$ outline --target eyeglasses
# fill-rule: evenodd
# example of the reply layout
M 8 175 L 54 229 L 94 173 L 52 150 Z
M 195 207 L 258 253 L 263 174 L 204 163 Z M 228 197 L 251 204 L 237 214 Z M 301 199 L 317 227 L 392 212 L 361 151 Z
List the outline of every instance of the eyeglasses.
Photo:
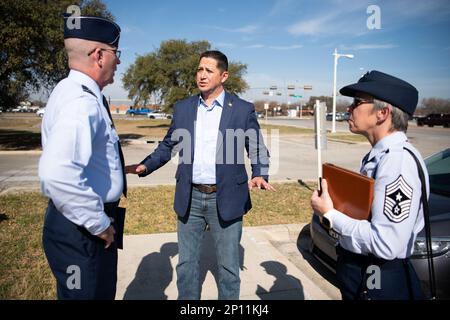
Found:
M 354 98 L 353 102 L 349 107 L 350 109 L 354 109 L 360 105 L 366 103 L 373 103 L 373 100 L 366 100 L 358 98 Z
M 119 59 L 120 59 L 121 53 L 121 51 L 116 49 L 103 48 L 99 48 L 102 51 L 110 51 L 115 54 L 115 56 Z M 87 54 L 89 57 L 97 48 L 94 49 Z

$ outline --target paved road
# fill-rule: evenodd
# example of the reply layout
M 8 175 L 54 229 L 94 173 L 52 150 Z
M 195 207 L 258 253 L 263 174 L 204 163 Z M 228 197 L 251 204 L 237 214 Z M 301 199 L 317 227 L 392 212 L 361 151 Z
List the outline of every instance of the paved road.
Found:
M 420 151 L 423 157 L 426 157 L 440 150 L 450 147 L 450 129 L 441 127 L 418 127 L 414 121 L 410 121 L 407 135 L 412 144 Z M 311 119 L 293 119 L 285 117 L 281 118 L 269 118 L 267 124 L 284 125 L 308 128 L 314 129 L 314 121 Z M 350 133 L 348 129 L 348 124 L 344 121 L 340 122 L 336 122 L 336 131 Z M 332 125 L 331 121 L 327 121 L 327 129 L 330 130 Z M 265 119 L 260 122 L 264 123 Z
M 317 159 L 312 136 L 304 136 L 297 135 L 278 138 L 269 136 L 267 140 L 272 155 L 270 173 L 272 182 L 296 181 L 300 179 L 305 180 L 314 180 L 317 172 Z M 40 152 L 17 152 L 12 153 L 0 152 L 0 191 L 12 188 L 39 188 L 37 170 Z M 359 170 L 359 159 L 370 149 L 368 144 L 351 144 L 335 142 L 328 142 L 328 150 L 323 152 L 323 160 L 347 167 L 353 170 Z M 139 178 L 133 175 L 128 176 L 129 186 L 163 185 L 175 183 L 174 175 L 176 170 L 177 158 L 173 158 L 167 165 L 145 178 Z M 140 162 L 144 157 L 154 150 L 157 144 L 132 144 L 123 148 L 125 160 L 128 164 Z
M 316 179 L 317 165 L 316 154 L 312 135 L 293 135 L 283 136 L 278 139 L 269 133 L 266 141 L 271 152 L 271 182 L 278 182 Z M 10 191 L 16 189 L 39 188 L 39 182 L 37 176 L 37 169 L 40 152 L 0 152 L 0 191 Z M 444 148 L 450 148 L 450 129 L 440 128 L 417 127 L 412 124 L 408 132 L 408 137 L 425 157 Z M 370 145 L 366 143 L 350 144 L 346 143 L 329 141 L 327 150 L 323 152 L 322 158 L 323 162 L 332 162 L 355 171 L 359 169 L 359 161 L 370 149 Z M 139 178 L 135 176 L 129 176 L 129 186 L 141 186 L 171 184 L 175 183 L 174 176 L 176 169 L 177 158 L 173 158 L 171 162 L 146 178 Z M 156 143 L 149 144 L 131 144 L 123 148 L 127 164 L 136 163 L 140 161 L 156 147 Z M 306 127 L 312 127 L 312 120 L 270 119 L 268 124 L 292 125 Z M 338 130 L 347 131 L 346 124 L 338 122 Z

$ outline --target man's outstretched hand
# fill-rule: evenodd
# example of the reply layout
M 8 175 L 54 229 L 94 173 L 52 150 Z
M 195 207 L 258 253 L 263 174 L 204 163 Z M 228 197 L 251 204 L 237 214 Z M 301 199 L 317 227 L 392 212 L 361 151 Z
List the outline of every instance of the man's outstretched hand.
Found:
M 125 166 L 125 173 L 128 174 L 141 174 L 146 172 L 146 168 L 145 165 L 141 164 L 133 164 L 135 165 L 131 165 Z
M 263 189 L 271 191 L 276 191 L 274 187 L 272 187 L 269 183 L 265 181 L 263 177 L 254 177 L 248 182 L 248 186 L 249 190 L 252 190 L 254 188 Z

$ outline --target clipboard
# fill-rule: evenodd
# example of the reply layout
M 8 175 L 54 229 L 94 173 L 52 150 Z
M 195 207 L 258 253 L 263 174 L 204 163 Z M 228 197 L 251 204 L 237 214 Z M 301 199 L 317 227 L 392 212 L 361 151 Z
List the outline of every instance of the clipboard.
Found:
M 322 172 L 323 178 L 327 180 L 328 186 L 328 191 L 333 201 L 334 208 L 352 218 L 359 220 L 369 220 L 371 215 L 371 208 L 373 200 L 375 180 L 371 178 L 341 167 L 328 163 L 324 163 L 322 166 Z

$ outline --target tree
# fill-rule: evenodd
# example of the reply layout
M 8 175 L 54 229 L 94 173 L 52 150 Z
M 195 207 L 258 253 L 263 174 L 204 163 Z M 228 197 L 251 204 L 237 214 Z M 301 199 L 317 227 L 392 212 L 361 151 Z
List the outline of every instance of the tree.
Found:
M 1 0 L 0 5 L 0 106 L 6 107 L 15 105 L 26 97 L 32 92 L 36 92 L 43 89 L 49 89 L 68 74 L 67 58 L 64 50 L 63 33 L 63 15 L 69 5 L 78 5 L 81 10 L 81 14 L 99 16 L 113 19 L 112 15 L 107 10 L 105 5 L 99 0 Z
M 426 98 L 422 99 L 421 107 L 417 108 L 417 113 L 425 115 L 425 114 L 432 113 L 450 113 L 450 99 L 444 99 L 433 97 L 429 98 Z
M 158 49 L 146 55 L 138 56 L 133 64 L 129 66 L 122 79 L 124 87 L 128 92 L 128 97 L 133 100 L 135 106 L 145 106 L 153 95 L 157 101 L 155 102 L 163 105 L 163 109 L 168 110 L 172 108 L 176 101 L 180 100 L 194 94 L 198 93 L 195 78 L 195 74 L 198 64 L 198 60 L 201 53 L 210 49 L 211 45 L 206 41 L 200 41 L 188 42 L 185 40 L 170 40 L 163 41 Z M 225 83 L 225 89 L 232 93 L 240 93 L 249 87 L 242 77 L 247 68 L 246 64 L 230 62 L 229 67 L 230 76 Z
M 313 108 L 316 102 L 316 100 L 320 100 L 321 102 L 325 102 L 327 107 L 327 110 L 331 111 L 333 103 L 333 99 L 332 97 L 324 96 L 310 96 L 310 98 L 308 102 L 306 103 L 306 107 L 311 108 Z

